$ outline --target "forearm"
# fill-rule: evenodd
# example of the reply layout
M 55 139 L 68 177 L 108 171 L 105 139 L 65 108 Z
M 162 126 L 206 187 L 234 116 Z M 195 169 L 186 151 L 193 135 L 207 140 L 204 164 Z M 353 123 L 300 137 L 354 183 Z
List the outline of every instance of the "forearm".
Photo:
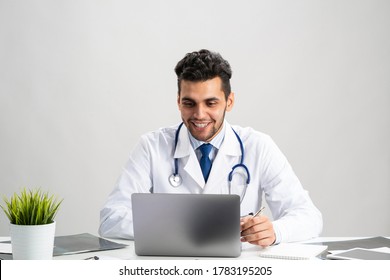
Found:
M 312 209 L 302 210 L 293 211 L 286 215 L 278 219 L 273 222 L 273 226 L 275 231 L 276 239 L 275 243 L 288 242 L 294 242 L 306 240 L 319 236 L 322 231 L 323 224 L 322 217 L 321 213 L 315 208 Z
M 99 234 L 104 237 L 110 238 L 114 238 L 133 239 L 134 233 L 133 235 L 133 230 L 132 213 L 130 208 L 124 207 L 119 208 L 117 207 L 114 209 L 110 207 L 106 207 L 101 210 L 100 215 L 100 221 Z

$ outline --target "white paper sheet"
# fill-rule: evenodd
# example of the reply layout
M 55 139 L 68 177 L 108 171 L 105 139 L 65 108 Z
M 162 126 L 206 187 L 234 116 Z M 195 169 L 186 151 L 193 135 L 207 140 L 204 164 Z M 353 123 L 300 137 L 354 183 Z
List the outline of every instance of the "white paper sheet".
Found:
M 0 243 L 0 253 L 12 254 L 12 247 L 11 243 Z

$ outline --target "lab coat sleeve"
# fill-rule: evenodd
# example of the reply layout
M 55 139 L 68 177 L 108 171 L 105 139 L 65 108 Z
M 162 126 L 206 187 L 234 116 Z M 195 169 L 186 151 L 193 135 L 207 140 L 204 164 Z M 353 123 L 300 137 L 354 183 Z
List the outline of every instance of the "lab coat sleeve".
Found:
M 316 237 L 321 233 L 323 224 L 322 220 L 322 216 L 320 212 L 313 203 L 307 192 L 302 186 L 288 161 L 270 137 L 269 140 L 268 151 L 263 159 L 266 163 L 266 167 L 264 173 L 262 185 L 266 200 L 272 213 L 274 219 L 273 224 L 276 236 L 276 243 L 285 242 L 292 242 L 310 239 Z
M 150 162 L 150 155 L 148 145 L 147 137 L 141 137 L 140 141 L 132 153 L 128 161 L 124 167 L 121 175 L 118 180 L 114 189 L 109 196 L 105 204 L 100 213 L 100 221 L 99 234 L 104 237 L 111 238 L 133 239 L 134 234 L 133 227 L 132 214 L 131 197 L 132 193 L 144 193 L 148 192 L 152 186 Z

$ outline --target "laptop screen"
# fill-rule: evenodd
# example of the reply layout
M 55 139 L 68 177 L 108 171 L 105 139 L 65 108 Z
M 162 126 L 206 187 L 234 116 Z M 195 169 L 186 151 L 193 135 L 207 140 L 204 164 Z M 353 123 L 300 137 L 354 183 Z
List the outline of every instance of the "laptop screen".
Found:
M 134 193 L 132 197 L 132 202 L 135 251 L 137 255 L 184 256 L 207 256 L 230 257 L 238 257 L 241 253 L 240 230 L 240 200 L 238 195 L 203 194 L 146 194 Z

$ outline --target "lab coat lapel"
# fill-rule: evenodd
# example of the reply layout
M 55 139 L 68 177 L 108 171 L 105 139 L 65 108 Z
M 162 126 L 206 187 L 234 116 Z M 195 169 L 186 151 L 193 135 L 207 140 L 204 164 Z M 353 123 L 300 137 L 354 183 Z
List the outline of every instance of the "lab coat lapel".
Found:
M 232 126 L 228 123 L 226 121 L 226 128 L 225 137 L 220 149 L 218 153 L 222 152 L 220 153 L 226 156 L 233 156 L 238 157 L 236 156 L 241 156 L 241 151 L 239 142 L 233 130 Z
M 183 162 L 186 157 L 188 157 L 188 161 L 184 164 L 183 169 L 199 186 L 199 187 L 204 188 L 205 183 L 199 162 L 194 151 L 189 139 L 188 132 L 187 128 L 183 125 L 179 133 L 178 142 L 174 156 Z
M 205 192 L 215 193 L 218 192 L 224 193 L 228 193 L 228 175 L 234 165 L 240 161 L 241 152 L 240 145 L 236 136 L 233 131 L 231 126 L 226 121 L 226 130 L 224 139 L 222 144 L 213 163 L 212 167 L 208 181 L 206 185 Z M 220 187 L 220 191 L 216 190 Z

